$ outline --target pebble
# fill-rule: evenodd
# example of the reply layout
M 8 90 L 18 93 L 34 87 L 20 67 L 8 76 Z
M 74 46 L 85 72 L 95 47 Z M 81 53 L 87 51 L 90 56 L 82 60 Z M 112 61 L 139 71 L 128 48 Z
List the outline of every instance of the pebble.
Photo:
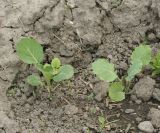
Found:
M 141 105 L 142 101 L 138 99 L 138 100 L 135 101 L 135 103 L 139 105 L 140 103 Z
M 142 78 L 138 81 L 140 82 L 138 82 L 134 85 L 133 90 L 135 90 L 135 93 L 137 97 L 138 98 L 144 101 L 149 101 L 151 99 L 153 92 L 155 88 L 154 89 L 155 82 L 156 81 L 148 76 L 143 78 Z
M 126 109 L 125 112 L 126 114 L 130 114 L 134 112 L 136 110 L 132 109 Z
M 142 121 L 142 118 L 138 117 L 137 116 L 136 120 L 138 123 Z
M 140 123 L 139 124 L 138 126 L 139 130 L 140 130 L 146 133 L 153 133 L 154 132 L 154 128 L 150 121 L 144 121 Z

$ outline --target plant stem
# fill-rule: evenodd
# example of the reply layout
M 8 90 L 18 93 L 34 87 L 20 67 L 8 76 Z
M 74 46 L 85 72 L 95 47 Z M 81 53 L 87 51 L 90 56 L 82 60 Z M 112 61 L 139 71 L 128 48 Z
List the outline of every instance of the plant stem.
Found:
M 49 94 L 49 99 L 51 100 L 52 99 L 51 92 L 51 84 L 50 80 L 48 80 L 46 79 L 47 86 L 47 90 Z

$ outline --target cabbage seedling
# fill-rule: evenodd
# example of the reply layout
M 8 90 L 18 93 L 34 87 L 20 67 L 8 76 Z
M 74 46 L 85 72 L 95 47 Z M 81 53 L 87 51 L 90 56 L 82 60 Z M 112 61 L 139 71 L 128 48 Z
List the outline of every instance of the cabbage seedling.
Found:
M 108 94 L 112 101 L 118 102 L 124 100 L 125 98 L 125 89 L 126 91 L 128 87 L 129 88 L 130 83 L 135 76 L 135 75 L 139 73 L 143 70 L 144 66 L 148 65 L 150 63 L 151 59 L 151 48 L 147 45 L 141 45 L 137 47 L 136 47 L 131 56 L 131 64 L 127 72 L 127 76 L 123 76 L 126 77 L 121 79 L 118 77 L 116 70 L 115 72 L 114 64 L 110 63 L 109 62 L 108 60 L 104 59 L 98 59 L 94 62 L 92 63 L 92 67 L 93 73 L 97 75 L 99 78 L 100 79 L 106 81 L 110 83 Z M 124 84 L 123 80 L 125 80 L 125 83 L 127 84 Z
M 51 93 L 51 86 L 52 82 L 58 82 L 72 78 L 72 77 L 74 74 L 74 70 L 72 66 L 70 65 L 62 65 L 59 59 L 57 58 L 53 58 L 52 62 L 50 64 L 44 63 L 46 64 L 42 64 L 42 62 L 44 58 L 43 47 L 35 40 L 31 38 L 23 38 L 17 43 L 16 48 L 16 50 L 19 57 L 23 62 L 28 64 L 32 64 L 43 74 L 43 78 L 44 80 L 38 76 L 33 74 L 33 75 L 28 76 L 26 81 L 31 85 L 34 86 L 38 86 L 40 85 L 46 87 L 49 93 L 50 95 Z

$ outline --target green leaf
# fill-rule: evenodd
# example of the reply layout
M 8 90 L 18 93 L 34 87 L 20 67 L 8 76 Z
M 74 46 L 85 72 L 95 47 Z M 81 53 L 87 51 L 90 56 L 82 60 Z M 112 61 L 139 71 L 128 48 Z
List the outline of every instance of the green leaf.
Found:
M 44 71 L 44 67 L 43 69 L 44 66 L 41 64 L 37 64 L 35 65 L 38 70 L 42 72 Z
M 73 74 L 74 74 L 74 70 L 72 66 L 70 65 L 65 65 L 60 68 L 60 72 L 55 76 L 53 78 L 54 81 L 57 82 L 58 82 L 72 78 Z
M 56 69 L 59 69 L 61 65 L 61 63 L 59 59 L 58 58 L 54 58 L 51 63 L 51 66 Z
M 53 69 L 51 65 L 49 64 L 45 64 L 43 67 L 43 72 L 42 72 L 46 79 L 47 78 L 49 80 L 51 80 L 53 76 Z
M 93 73 L 97 75 L 101 80 L 104 80 L 110 82 L 114 81 L 118 76 L 117 75 L 114 69 L 114 65 L 108 62 L 107 60 L 103 59 L 99 59 L 97 60 L 93 63 L 92 64 Z
M 123 84 L 120 82 L 115 82 L 111 84 L 109 88 L 109 96 L 111 99 L 112 100 L 116 102 L 119 102 L 125 99 L 125 95 L 124 88 Z
M 41 62 L 42 61 L 43 61 L 44 54 L 43 53 L 43 49 L 41 45 L 35 40 L 31 38 L 25 38 L 21 39 L 17 44 L 16 47 L 17 53 L 20 59 L 24 62 L 28 64 L 37 64 Z
M 33 75 L 31 75 L 27 77 L 27 83 L 28 83 L 33 86 L 43 85 L 41 84 L 43 84 L 39 76 Z
M 50 64 L 46 64 L 44 65 L 40 64 L 36 64 L 36 68 L 40 71 L 41 71 L 43 75 L 46 80 L 51 80 L 53 77 L 53 70 Z
M 150 63 L 151 59 L 151 51 L 152 51 L 150 47 L 151 46 L 145 45 L 141 45 L 138 47 L 136 47 L 131 56 L 131 62 L 132 64 L 138 60 L 142 62 L 143 66 L 146 65 L 148 65 Z
M 98 121 L 102 124 L 106 123 L 105 122 L 105 118 L 103 116 L 99 116 L 98 119 Z
M 127 74 L 128 72 L 128 76 L 126 78 L 127 81 L 131 81 L 135 76 L 137 74 L 141 72 L 142 68 L 143 65 L 141 61 L 137 60 L 134 62 L 133 63 L 128 70 Z

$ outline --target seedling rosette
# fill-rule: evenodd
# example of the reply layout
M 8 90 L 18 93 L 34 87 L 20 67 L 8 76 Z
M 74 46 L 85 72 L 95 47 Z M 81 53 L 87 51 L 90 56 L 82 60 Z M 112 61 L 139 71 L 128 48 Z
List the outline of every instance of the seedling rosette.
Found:
M 27 77 L 27 83 L 28 83 L 33 86 L 37 86 L 40 85 L 46 87 L 49 93 L 51 93 L 52 82 L 58 82 L 72 78 L 74 74 L 74 70 L 72 66 L 70 65 L 62 65 L 59 59 L 57 58 L 53 58 L 53 61 L 52 59 L 51 64 L 42 64 L 42 62 L 44 59 L 43 47 L 35 40 L 32 38 L 23 38 L 17 43 L 16 48 L 17 53 L 20 59 L 25 63 L 34 65 L 43 75 L 43 77 L 37 76 L 39 75 L 34 75 L 34 74 Z

